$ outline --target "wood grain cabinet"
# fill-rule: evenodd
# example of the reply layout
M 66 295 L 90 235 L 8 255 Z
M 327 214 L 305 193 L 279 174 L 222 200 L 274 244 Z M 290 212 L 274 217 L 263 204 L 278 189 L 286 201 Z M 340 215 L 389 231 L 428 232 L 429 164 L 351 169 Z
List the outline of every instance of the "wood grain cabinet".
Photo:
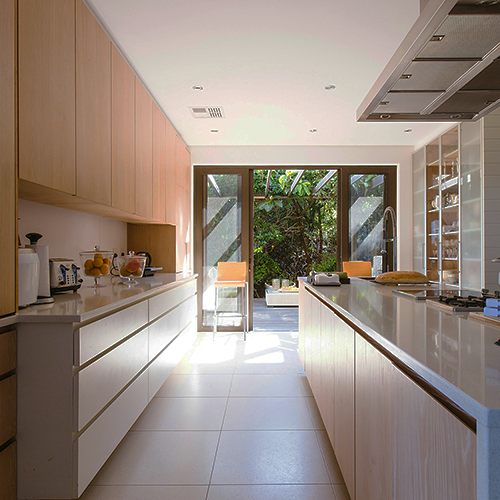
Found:
M 81 0 L 77 0 L 76 7 L 76 151 L 76 195 L 82 198 L 109 206 L 111 202 L 111 41 L 85 5 Z
M 400 371 L 393 368 L 392 395 L 394 403 L 392 407 L 392 445 L 393 451 L 392 468 L 394 491 L 394 498 L 410 498 L 414 500 L 437 499 L 472 500 L 476 498 L 476 434 L 415 383 Z
M 176 238 L 177 260 L 177 271 L 183 271 L 191 268 L 191 257 L 189 253 L 190 246 L 191 216 L 191 156 L 189 151 L 180 137 L 176 136 L 175 156 L 176 170 L 176 182 L 177 190 L 175 198 L 177 206 L 176 213 Z
M 135 213 L 136 209 L 135 205 L 136 187 L 135 153 L 135 75 L 123 57 L 113 44 L 112 49 L 112 173 L 112 206 L 130 213 Z
M 16 128 L 16 114 L 17 110 L 16 101 L 16 34 L 15 30 L 16 22 L 16 0 L 0 0 L 0 117 L 0 198 L 2 202 L 2 209 L 0 213 L 0 252 L 4 264 L 0 279 L 0 316 L 11 314 L 15 313 L 17 305 L 17 290 L 16 281 L 17 259 L 17 250 L 16 179 L 17 175 L 16 152 L 16 143 L 17 139 Z
M 299 296 L 299 353 L 309 382 L 322 417 L 348 490 L 352 500 L 412 500 L 437 499 L 472 500 L 476 498 L 476 434 L 471 429 L 395 365 L 387 356 L 347 323 L 339 314 L 315 296 L 301 282 Z
M 177 221 L 177 213 L 178 209 L 176 204 L 177 188 L 177 176 L 176 153 L 176 147 L 177 135 L 175 130 L 171 124 L 167 121 L 166 126 L 166 139 L 167 155 L 166 159 L 167 163 L 166 170 L 167 183 L 166 192 L 166 218 L 165 222 L 169 224 L 175 225 Z
M 13 329 L 0 333 L 0 500 L 16 500 L 16 443 L 15 439 L 16 433 L 16 401 L 17 377 L 15 373 L 17 356 L 16 351 L 16 333 Z
M 151 220 L 153 216 L 153 120 L 152 116 L 153 108 L 153 102 L 148 92 L 136 77 L 135 86 L 135 165 L 136 169 L 135 180 L 135 196 L 136 200 L 135 213 Z
M 19 0 L 18 6 L 19 96 L 19 178 L 72 195 L 76 192 L 75 173 L 76 166 L 75 153 L 75 108 L 75 0 Z
M 391 385 L 394 367 L 391 362 L 363 338 L 358 335 L 356 339 L 356 375 L 355 379 L 356 435 L 356 497 L 366 500 L 392 499 L 392 440 Z M 412 498 L 403 496 L 394 498 Z
M 167 120 L 159 108 L 153 104 L 152 117 L 153 122 L 152 137 L 152 160 L 153 164 L 152 169 L 152 216 L 154 220 L 162 223 L 166 222 L 167 200 L 166 194 L 167 190 Z

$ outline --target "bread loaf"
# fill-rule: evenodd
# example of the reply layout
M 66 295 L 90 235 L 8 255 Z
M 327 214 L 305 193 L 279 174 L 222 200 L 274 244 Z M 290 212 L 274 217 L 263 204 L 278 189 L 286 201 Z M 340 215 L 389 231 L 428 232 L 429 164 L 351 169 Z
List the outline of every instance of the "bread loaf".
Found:
M 424 274 L 414 271 L 394 271 L 392 272 L 387 272 L 380 275 L 375 278 L 375 282 L 383 284 L 424 284 L 429 283 L 429 279 Z

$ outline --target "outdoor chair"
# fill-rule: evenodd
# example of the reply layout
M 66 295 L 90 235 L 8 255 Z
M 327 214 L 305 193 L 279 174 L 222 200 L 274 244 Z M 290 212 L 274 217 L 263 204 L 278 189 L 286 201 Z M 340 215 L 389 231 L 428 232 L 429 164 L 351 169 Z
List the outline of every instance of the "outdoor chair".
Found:
M 248 322 L 248 292 L 247 269 L 247 262 L 219 262 L 217 266 L 217 279 L 214 283 L 215 301 L 214 308 L 213 331 L 213 339 L 215 339 L 215 334 L 217 333 L 218 311 L 218 292 L 220 288 L 242 288 L 242 302 L 241 315 L 237 314 L 243 318 L 244 334 L 244 340 L 246 341 L 247 328 Z
M 348 273 L 348 277 L 372 276 L 372 267 L 370 262 L 358 261 L 343 262 L 343 271 Z

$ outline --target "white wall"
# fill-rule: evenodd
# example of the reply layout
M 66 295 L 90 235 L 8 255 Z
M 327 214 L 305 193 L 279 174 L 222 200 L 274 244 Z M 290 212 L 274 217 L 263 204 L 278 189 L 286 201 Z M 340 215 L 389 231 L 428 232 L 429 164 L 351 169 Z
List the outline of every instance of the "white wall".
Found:
M 126 252 L 127 236 L 127 226 L 124 222 L 61 208 L 20 199 L 18 203 L 18 230 L 22 245 L 29 244 L 29 240 L 24 236 L 32 231 L 44 235 L 37 243 L 49 246 L 49 257 L 71 258 L 80 263 L 79 252 L 92 250 L 96 244 L 103 250 L 114 250 L 118 253 Z
M 412 240 L 413 236 L 412 219 L 412 185 L 411 158 L 414 148 L 410 146 L 323 146 L 311 147 L 304 146 L 288 147 L 270 146 L 248 147 L 202 147 L 190 146 L 191 158 L 193 166 L 212 165 L 228 165 L 237 166 L 241 165 L 264 166 L 304 166 L 314 165 L 331 167 L 345 165 L 355 166 L 370 165 L 396 165 L 398 169 L 397 184 L 398 268 L 406 270 L 412 270 Z

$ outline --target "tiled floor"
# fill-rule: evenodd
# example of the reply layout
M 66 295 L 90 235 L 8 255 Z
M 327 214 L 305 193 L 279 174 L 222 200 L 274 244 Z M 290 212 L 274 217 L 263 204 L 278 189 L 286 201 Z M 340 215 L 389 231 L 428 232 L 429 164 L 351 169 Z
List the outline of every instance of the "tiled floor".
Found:
M 196 344 L 180 363 L 83 495 L 83 500 L 349 500 L 346 488 L 298 357 L 296 332 L 252 332 L 244 343 L 241 334 L 219 334 L 214 342 L 211 335 L 200 334 Z

